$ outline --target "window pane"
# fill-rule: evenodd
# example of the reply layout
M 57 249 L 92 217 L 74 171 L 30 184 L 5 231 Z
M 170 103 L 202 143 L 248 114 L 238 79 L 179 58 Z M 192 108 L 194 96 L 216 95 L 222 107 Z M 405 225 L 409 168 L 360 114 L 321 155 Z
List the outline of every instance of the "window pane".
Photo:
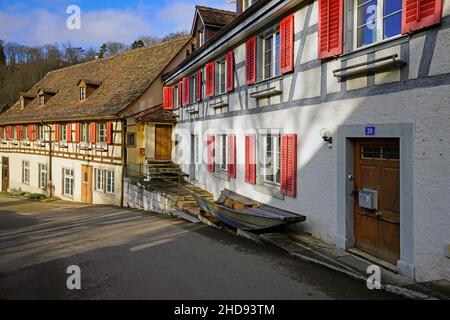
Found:
M 364 46 L 375 42 L 377 37 L 377 30 L 370 25 L 366 25 L 358 29 L 357 36 L 357 43 L 358 47 Z
M 273 54 L 272 49 L 272 45 L 273 37 L 271 36 L 265 39 L 264 54 L 264 78 L 267 79 L 271 77 L 272 77 L 272 56 Z
M 402 0 L 384 0 L 384 7 L 383 12 L 384 10 L 384 16 L 402 10 Z
M 275 35 L 275 76 L 281 75 L 280 74 L 280 34 L 278 31 Z
M 400 12 L 398 13 L 390 16 L 384 19 L 384 39 L 392 37 L 400 34 L 401 32 L 401 23 L 402 13 Z
M 358 5 L 357 11 L 358 24 L 356 25 L 361 26 L 369 23 L 372 24 L 377 18 L 377 1 L 375 0 L 371 0 L 369 1 L 363 1 L 361 5 Z

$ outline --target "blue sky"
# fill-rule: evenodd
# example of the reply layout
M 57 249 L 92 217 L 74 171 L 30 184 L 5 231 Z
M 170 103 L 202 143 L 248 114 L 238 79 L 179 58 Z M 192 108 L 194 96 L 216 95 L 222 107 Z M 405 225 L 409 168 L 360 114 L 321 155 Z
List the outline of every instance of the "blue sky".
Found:
M 71 42 L 73 46 L 96 47 L 107 41 L 117 41 L 129 44 L 141 36 L 162 36 L 168 33 L 183 30 L 190 30 L 195 6 L 197 4 L 226 9 L 234 10 L 234 4 L 227 4 L 227 0 L 155 0 L 151 1 L 133 0 L 129 1 L 109 0 L 99 0 L 95 1 L 89 0 L 44 0 L 36 1 L 32 0 L 22 1 L 0 0 L 0 39 L 28 45 L 42 45 L 48 43 L 64 43 Z M 66 26 L 66 21 L 69 16 L 66 12 L 67 7 L 71 5 L 78 5 L 81 10 L 81 30 L 69 30 Z

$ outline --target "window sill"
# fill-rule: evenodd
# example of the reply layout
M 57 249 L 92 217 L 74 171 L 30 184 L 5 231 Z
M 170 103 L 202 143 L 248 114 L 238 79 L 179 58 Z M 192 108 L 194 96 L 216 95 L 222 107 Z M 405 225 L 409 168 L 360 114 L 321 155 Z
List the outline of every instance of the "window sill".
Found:
M 396 68 L 400 68 L 407 64 L 405 61 L 399 59 L 397 54 L 385 57 L 373 60 L 363 63 L 341 69 L 334 70 L 333 73 L 334 76 L 343 80 L 350 77 L 365 75 L 371 72 L 375 72 L 387 70 Z
M 282 200 L 286 199 L 285 198 L 284 194 L 282 194 L 280 189 L 274 186 L 270 186 L 265 184 L 258 184 L 254 186 L 254 189 L 259 192 L 266 194 L 278 199 Z
M 353 49 L 339 56 L 339 58 L 343 58 L 344 61 L 348 60 L 356 56 L 373 52 L 380 50 L 379 46 L 380 47 L 386 46 L 387 44 L 392 45 L 400 44 L 407 41 L 409 37 L 409 35 L 399 35 L 394 37 L 377 42 L 366 46 L 355 49 Z

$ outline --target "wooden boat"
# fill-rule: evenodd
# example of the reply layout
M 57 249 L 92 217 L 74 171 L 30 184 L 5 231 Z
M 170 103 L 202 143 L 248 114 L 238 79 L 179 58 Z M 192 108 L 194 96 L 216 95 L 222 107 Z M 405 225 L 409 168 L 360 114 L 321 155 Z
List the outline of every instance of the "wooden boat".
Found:
M 224 190 L 219 200 L 215 202 L 211 202 L 195 195 L 195 197 L 201 209 L 207 212 L 226 225 L 239 229 L 249 231 L 261 231 L 285 225 L 301 222 L 306 220 L 305 216 L 297 214 L 259 203 L 245 197 L 235 194 L 228 190 Z M 241 208 L 241 210 L 235 210 L 236 206 Z

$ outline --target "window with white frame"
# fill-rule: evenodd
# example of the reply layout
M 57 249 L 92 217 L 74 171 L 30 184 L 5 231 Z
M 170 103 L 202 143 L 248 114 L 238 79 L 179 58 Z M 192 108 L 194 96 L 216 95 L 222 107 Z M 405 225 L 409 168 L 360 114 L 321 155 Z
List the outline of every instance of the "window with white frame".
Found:
M 74 184 L 74 171 L 71 169 L 63 169 L 63 194 L 66 196 L 73 196 Z
M 24 140 L 29 140 L 28 131 L 28 126 L 23 126 L 22 131 L 22 136 Z
M 81 133 L 80 141 L 83 142 L 88 143 L 90 140 L 90 128 L 88 123 L 84 123 L 82 124 L 80 129 Z
M 109 193 L 114 193 L 115 191 L 114 175 L 114 171 L 106 171 L 106 192 Z
M 86 87 L 80 87 L 80 101 L 82 101 L 86 100 Z
M 39 102 L 39 106 L 44 106 L 45 104 L 45 97 L 44 95 L 40 95 L 38 98 Z
M 227 135 L 225 134 L 220 134 L 222 135 L 218 135 L 217 144 L 218 156 L 217 162 L 221 171 L 227 171 Z
M 363 47 L 401 34 L 402 4 L 402 0 L 354 0 L 354 21 L 356 21 L 354 31 L 354 40 L 355 48 Z
M 217 62 L 217 71 L 218 79 L 217 94 L 222 94 L 226 92 L 226 62 L 225 60 L 221 60 Z
M 66 126 L 65 124 L 60 126 L 61 131 L 60 140 L 63 141 L 67 141 L 67 124 Z
M 30 165 L 29 161 L 23 161 L 22 164 L 22 182 L 25 184 L 29 184 L 30 182 Z
M 266 133 L 268 134 L 261 134 L 259 138 L 260 147 L 262 152 L 261 155 L 262 174 L 264 178 L 264 183 L 275 185 L 280 185 L 281 181 L 281 138 L 280 134 Z
M 45 129 L 43 125 L 40 125 L 38 128 L 38 140 L 42 140 L 41 141 L 45 140 Z
M 97 128 L 97 142 L 102 143 L 106 143 L 107 139 L 106 132 L 106 123 L 98 123 Z
M 98 168 L 95 169 L 96 185 L 96 191 L 100 192 L 113 193 L 115 192 L 115 178 L 114 171 L 110 170 L 106 170 Z
M 48 179 L 48 168 L 46 164 L 40 164 L 39 167 L 39 188 L 44 189 L 44 190 L 47 189 Z
M 280 34 L 279 30 L 277 30 L 264 38 L 263 45 L 263 78 L 267 79 L 281 75 L 280 74 Z
M 13 126 L 12 129 L 12 136 L 13 140 L 17 140 L 18 138 L 17 134 L 18 134 L 16 127 L 17 126 Z
M 20 99 L 20 110 L 23 110 L 25 106 L 25 103 L 24 99 Z
M 97 168 L 95 169 L 96 173 L 96 190 L 102 192 L 104 192 L 104 187 L 105 179 L 104 175 L 105 171 L 101 169 L 97 169 Z
M 201 29 L 198 33 L 198 43 L 199 47 L 203 46 L 204 42 L 205 42 L 204 31 L 202 30 Z
M 4 141 L 6 138 L 6 128 L 2 127 L 1 129 L 0 127 L 0 130 L 2 134 L 1 135 L 3 138 Z

